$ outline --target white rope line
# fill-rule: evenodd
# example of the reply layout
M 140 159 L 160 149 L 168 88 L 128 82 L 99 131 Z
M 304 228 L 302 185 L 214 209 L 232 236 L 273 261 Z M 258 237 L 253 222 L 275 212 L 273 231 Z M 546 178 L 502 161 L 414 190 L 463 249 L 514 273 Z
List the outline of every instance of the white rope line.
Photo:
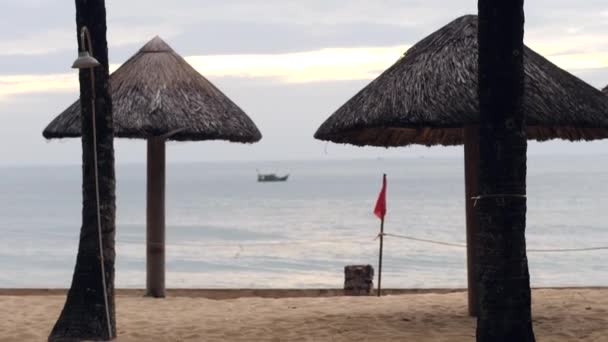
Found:
M 104 301 L 108 332 L 108 338 L 111 339 L 113 337 L 110 316 L 107 289 L 107 284 L 105 272 L 105 262 L 103 252 L 102 229 L 101 223 L 100 206 L 99 181 L 98 168 L 97 142 L 96 129 L 96 108 L 95 79 L 93 68 L 89 68 L 91 81 L 91 90 L 92 118 L 93 140 L 93 145 L 95 188 L 96 200 L 97 222 L 99 245 L 99 251 L 102 280 L 102 284 Z M 85 41 L 84 37 L 88 38 L 89 47 L 89 51 L 92 57 L 94 55 L 91 38 L 87 27 L 85 25 L 81 30 L 81 44 L 83 49 L 86 49 Z
M 306 245 L 310 244 L 333 243 L 343 243 L 366 244 L 370 244 L 371 241 L 355 239 L 325 239 L 321 240 L 303 240 L 281 241 L 256 242 L 244 243 L 237 242 L 231 243 L 185 243 L 170 244 L 177 246 L 209 247 L 216 247 L 220 248 L 225 247 L 245 247 L 249 246 L 256 247 L 272 246 L 283 245 Z
M 382 235 L 387 236 L 389 236 L 413 241 L 429 243 L 432 244 L 448 246 L 453 247 L 466 248 L 467 246 L 463 244 L 445 242 L 426 239 L 417 238 L 409 236 L 395 234 L 385 233 Z
M 541 253 L 578 252 L 595 251 L 604 250 L 608 250 L 608 246 L 597 246 L 599 247 L 577 248 L 551 249 L 527 249 L 527 252 L 536 253 Z M 408 240 L 428 243 L 433 244 L 449 246 L 454 247 L 466 248 L 468 246 L 464 244 L 451 243 L 433 240 L 426 239 L 422 239 L 408 236 L 393 234 L 389 234 L 385 233 L 384 236 L 390 236 L 394 237 Z
M 480 195 L 473 197 L 470 198 L 475 201 L 474 202 L 474 206 L 476 207 L 479 200 L 481 200 L 491 198 L 499 198 L 503 200 L 503 202 L 505 197 L 520 198 L 527 198 L 527 194 L 488 194 L 484 195 Z
M 580 252 L 593 251 L 604 250 L 608 250 L 608 246 L 601 246 L 599 247 L 580 248 L 560 249 L 527 249 L 527 252 L 536 253 L 548 253 L 567 252 Z
M 311 240 L 274 241 L 264 242 L 238 243 L 239 242 L 231 243 L 183 243 L 169 244 L 174 246 L 189 247 L 215 247 L 219 248 L 236 247 L 243 249 L 249 247 L 258 247 L 286 245 L 307 245 L 327 243 L 349 243 L 365 245 L 371 243 L 380 237 L 381 234 L 378 234 L 373 241 L 354 239 L 333 239 Z M 403 235 L 387 233 L 381 235 L 407 240 L 432 244 L 452 247 L 467 248 L 467 244 L 455 243 L 426 239 Z M 536 253 L 576 252 L 599 251 L 608 250 L 608 246 L 599 246 L 595 247 L 575 248 L 551 249 L 527 249 L 527 252 Z
M 100 204 L 99 186 L 98 165 L 96 130 L 96 117 L 95 100 L 94 89 L 93 87 L 92 106 L 93 136 L 94 153 L 95 179 L 96 203 L 99 246 L 100 263 L 101 267 L 103 293 L 109 338 L 112 338 L 112 329 L 109 308 L 107 290 L 107 283 L 105 273 L 105 262 L 103 252 L 102 229 L 101 225 Z M 90 70 L 92 83 L 94 88 L 94 73 L 92 67 Z

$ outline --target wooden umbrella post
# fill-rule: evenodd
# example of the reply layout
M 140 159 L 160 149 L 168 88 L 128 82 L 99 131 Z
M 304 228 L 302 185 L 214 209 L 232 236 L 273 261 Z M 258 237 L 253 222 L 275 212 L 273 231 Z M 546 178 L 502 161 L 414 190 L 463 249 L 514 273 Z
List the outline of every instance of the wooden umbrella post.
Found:
M 165 297 L 165 137 L 153 137 L 148 139 L 147 162 L 147 251 L 146 266 L 147 270 L 146 287 L 146 296 L 161 298 Z
M 478 313 L 478 288 L 476 280 L 476 264 L 477 260 L 476 245 L 476 237 L 478 233 L 479 221 L 474 203 L 473 197 L 478 195 L 479 159 L 479 126 L 466 126 L 464 130 L 465 177 L 466 228 L 467 244 L 468 293 L 468 305 L 469 315 L 475 317 Z

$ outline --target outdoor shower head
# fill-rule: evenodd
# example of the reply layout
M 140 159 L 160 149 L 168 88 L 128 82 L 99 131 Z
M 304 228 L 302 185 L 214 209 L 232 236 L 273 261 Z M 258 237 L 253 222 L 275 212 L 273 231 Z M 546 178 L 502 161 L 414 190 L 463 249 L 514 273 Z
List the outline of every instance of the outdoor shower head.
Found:
M 90 34 L 87 27 L 83 26 L 81 29 L 80 40 L 80 44 L 82 51 L 79 51 L 79 55 L 77 59 L 73 62 L 72 68 L 77 69 L 87 69 L 96 67 L 100 65 L 99 61 L 92 56 L 92 44 Z M 88 40 L 88 49 L 87 47 L 85 39 Z
M 98 60 L 91 56 L 89 52 L 87 51 L 80 51 L 79 54 L 78 58 L 73 62 L 72 68 L 77 69 L 84 69 L 93 68 L 99 66 L 100 64 Z

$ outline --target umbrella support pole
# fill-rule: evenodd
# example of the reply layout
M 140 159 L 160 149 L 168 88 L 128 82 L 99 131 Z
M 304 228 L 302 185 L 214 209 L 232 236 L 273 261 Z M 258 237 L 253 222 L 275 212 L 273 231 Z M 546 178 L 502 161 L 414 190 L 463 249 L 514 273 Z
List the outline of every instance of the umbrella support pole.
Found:
M 147 252 L 146 259 L 146 296 L 158 298 L 165 298 L 165 139 L 161 137 L 153 137 L 148 139 L 147 146 L 147 209 L 146 248 Z
M 465 186 L 466 224 L 467 250 L 467 270 L 468 292 L 468 310 L 470 316 L 476 317 L 478 313 L 479 295 L 476 279 L 476 266 L 477 260 L 476 241 L 476 237 L 478 233 L 479 220 L 472 196 L 473 197 L 478 195 L 479 169 L 479 126 L 466 126 L 464 129 L 464 148 L 465 170 Z

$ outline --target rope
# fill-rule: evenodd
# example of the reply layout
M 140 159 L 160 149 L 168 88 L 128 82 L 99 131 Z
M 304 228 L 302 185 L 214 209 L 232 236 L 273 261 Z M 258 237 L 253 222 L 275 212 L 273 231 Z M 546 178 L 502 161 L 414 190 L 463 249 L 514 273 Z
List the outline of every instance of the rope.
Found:
M 608 250 L 608 246 L 597 246 L 599 247 L 577 248 L 551 249 L 527 249 L 527 252 L 536 253 L 555 253 L 580 252 L 595 251 L 604 250 Z M 463 248 L 468 247 L 464 244 L 460 244 L 438 241 L 435 240 L 423 239 L 407 236 L 395 234 L 389 234 L 385 233 L 384 236 L 390 236 L 394 237 L 408 240 L 428 243 L 432 244 Z
M 470 198 L 475 201 L 474 202 L 474 207 L 476 207 L 479 200 L 481 200 L 489 198 L 500 198 L 503 202 L 505 197 L 522 198 L 527 198 L 526 194 L 488 194 L 484 195 L 481 195 L 473 197 Z
M 171 245 L 182 246 L 209 247 L 246 247 L 251 246 L 256 247 L 265 246 L 288 245 L 303 245 L 325 243 L 345 243 L 364 244 L 368 244 L 371 242 L 366 240 L 346 239 L 324 239 L 322 240 L 312 240 L 278 241 L 261 242 L 243 243 L 216 243 L 218 244 L 210 243 L 205 243 L 201 244 L 197 243 L 185 243 L 173 244 Z
M 453 247 L 466 248 L 466 245 L 462 244 L 452 243 L 439 241 L 424 239 L 401 235 L 395 234 L 386 233 L 382 234 L 385 236 L 389 236 L 412 241 L 423 242 L 432 244 L 448 246 Z
M 107 283 L 105 273 L 105 263 L 103 253 L 102 228 L 101 226 L 100 203 L 99 187 L 98 164 L 96 130 L 96 122 L 95 124 L 96 116 L 95 101 L 94 90 L 93 89 L 92 106 L 93 136 L 94 152 L 95 180 L 96 202 L 99 247 L 100 251 L 99 250 L 101 268 L 103 293 L 109 338 L 112 338 L 112 329 L 109 308 L 107 290 Z M 90 70 L 92 83 L 94 88 L 94 73 L 92 67 Z
M 92 97 L 91 95 L 92 113 L 93 145 L 95 187 L 96 199 L 97 222 L 99 246 L 99 252 L 102 280 L 102 284 L 106 317 L 108 332 L 108 338 L 111 339 L 113 335 L 108 301 L 107 288 L 107 282 L 105 272 L 105 264 L 103 252 L 102 230 L 101 223 L 99 186 L 98 163 L 97 147 L 96 126 L 96 108 L 95 104 L 96 100 L 95 95 L 95 77 L 93 68 L 89 68 L 90 72 Z M 87 30 L 86 26 L 81 29 L 82 48 L 85 49 L 85 33 L 88 40 L 90 53 L 93 55 L 93 50 L 91 40 L 88 29 Z
M 258 247 L 282 245 L 307 245 L 327 243 L 349 243 L 365 245 L 370 243 L 371 241 L 352 239 L 324 239 L 322 240 L 306 240 L 284 241 L 279 241 L 244 243 L 187 243 L 171 244 L 175 246 L 210 247 L 224 248 L 229 247 L 237 247 L 242 250 L 248 247 Z M 432 244 L 460 248 L 467 248 L 466 244 L 455 243 L 426 239 L 403 235 L 387 233 L 382 234 L 378 234 L 374 240 L 378 239 L 382 235 L 407 240 Z M 608 246 L 596 246 L 598 247 L 576 248 L 552 249 L 527 249 L 527 252 L 534 253 L 583 252 L 608 250 Z
M 538 253 L 548 253 L 567 252 L 580 252 L 593 251 L 604 250 L 608 250 L 608 246 L 601 246 L 599 247 L 580 248 L 562 249 L 528 249 L 527 252 Z

